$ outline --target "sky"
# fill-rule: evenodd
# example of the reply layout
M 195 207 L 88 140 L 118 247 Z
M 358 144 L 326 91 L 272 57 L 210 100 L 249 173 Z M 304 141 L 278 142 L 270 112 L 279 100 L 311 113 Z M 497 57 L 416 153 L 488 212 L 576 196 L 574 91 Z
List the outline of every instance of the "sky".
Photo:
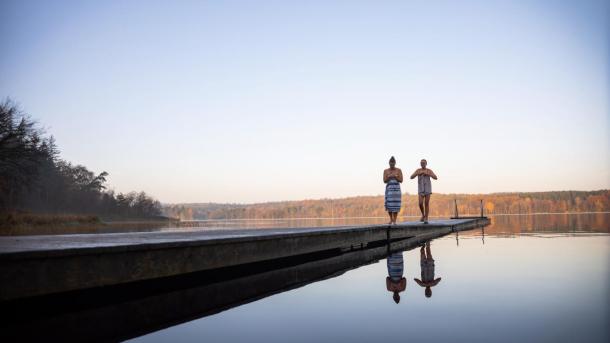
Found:
M 392 155 L 408 177 L 425 157 L 439 179 L 432 184 L 434 193 L 480 193 L 526 191 L 610 189 L 609 55 L 609 6 L 607 1 L 140 1 L 0 1 L 0 97 L 13 100 L 55 137 L 63 158 L 97 172 L 108 171 L 109 187 L 118 192 L 143 190 L 164 202 L 228 202 L 243 203 L 384 194 L 382 173 Z M 402 191 L 416 193 L 416 182 L 406 179 Z

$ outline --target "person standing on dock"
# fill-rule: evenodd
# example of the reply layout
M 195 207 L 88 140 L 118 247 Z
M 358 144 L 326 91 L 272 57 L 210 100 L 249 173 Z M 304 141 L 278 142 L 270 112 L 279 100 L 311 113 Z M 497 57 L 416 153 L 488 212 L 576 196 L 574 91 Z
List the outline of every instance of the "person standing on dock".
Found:
M 385 194 L 385 208 L 389 215 L 390 219 L 389 225 L 396 224 L 397 216 L 401 208 L 401 189 L 400 184 L 403 180 L 403 177 L 401 169 L 395 167 L 396 163 L 394 156 L 392 156 L 389 161 L 390 168 L 384 170 L 383 176 L 383 180 L 386 185 Z
M 402 252 L 398 252 L 396 253 L 390 254 L 387 258 L 388 277 L 386 277 L 386 286 L 387 290 L 393 293 L 393 299 L 397 305 L 400 301 L 400 293 L 406 289 L 406 278 L 403 276 L 404 272 L 404 264 Z
M 431 182 L 430 177 L 437 181 L 437 177 L 432 170 L 427 168 L 427 162 L 425 158 L 420 161 L 421 168 L 417 169 L 411 176 L 410 179 L 414 179 L 417 175 L 418 179 L 418 193 L 419 207 L 422 214 L 420 221 L 428 225 L 429 207 L 429 203 L 432 192 Z
M 434 260 L 431 254 L 430 242 L 429 241 L 421 247 L 420 252 L 421 279 L 422 280 L 415 278 L 414 281 L 422 287 L 425 287 L 425 295 L 428 299 L 432 296 L 432 292 L 431 287 L 436 286 L 441 280 L 441 278 L 434 279 L 435 267 Z

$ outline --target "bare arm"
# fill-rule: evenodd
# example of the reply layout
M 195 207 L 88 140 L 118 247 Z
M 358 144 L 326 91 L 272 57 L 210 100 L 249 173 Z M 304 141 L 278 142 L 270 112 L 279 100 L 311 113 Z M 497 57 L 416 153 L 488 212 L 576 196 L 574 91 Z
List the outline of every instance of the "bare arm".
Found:
M 410 179 L 413 179 L 420 174 L 420 169 L 417 169 L 410 177 Z
M 389 179 L 388 175 L 387 170 L 384 170 L 383 175 L 383 182 L 386 183 L 390 180 Z
M 428 175 L 434 179 L 435 180 L 437 180 L 438 179 L 434 172 L 430 169 L 428 169 L 429 171 Z

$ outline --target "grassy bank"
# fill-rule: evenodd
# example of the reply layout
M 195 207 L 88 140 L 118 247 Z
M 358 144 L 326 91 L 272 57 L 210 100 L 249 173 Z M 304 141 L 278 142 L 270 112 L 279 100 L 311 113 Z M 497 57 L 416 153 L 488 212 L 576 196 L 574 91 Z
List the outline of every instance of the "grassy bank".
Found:
M 151 218 L 107 218 L 101 219 L 97 216 L 93 215 L 53 214 L 39 214 L 20 212 L 0 213 L 0 235 L 38 235 L 61 234 L 79 234 L 102 233 L 129 232 L 155 229 L 168 227 L 172 223 L 176 221 L 173 219 L 159 216 Z

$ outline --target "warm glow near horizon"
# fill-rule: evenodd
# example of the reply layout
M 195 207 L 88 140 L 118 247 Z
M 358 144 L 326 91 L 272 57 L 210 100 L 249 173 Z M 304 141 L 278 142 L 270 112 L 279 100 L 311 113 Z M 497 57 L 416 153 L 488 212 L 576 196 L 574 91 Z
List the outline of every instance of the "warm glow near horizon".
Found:
M 440 179 L 432 184 L 434 193 L 485 193 L 518 191 L 593 190 L 610 188 L 610 148 L 608 43 L 609 7 L 607 1 L 476 1 L 431 3 L 402 1 L 372 2 L 190 2 L 165 4 L 131 1 L 85 2 L 3 1 L 0 5 L 0 41 L 5 50 L 0 61 L 0 97 L 9 97 L 56 137 L 62 158 L 98 172 L 109 171 L 109 186 L 117 191 L 145 190 L 163 202 L 226 202 L 243 203 L 383 194 L 382 172 L 393 154 L 406 177 L 402 192 L 416 193 L 417 185 L 407 178 L 425 157 Z

